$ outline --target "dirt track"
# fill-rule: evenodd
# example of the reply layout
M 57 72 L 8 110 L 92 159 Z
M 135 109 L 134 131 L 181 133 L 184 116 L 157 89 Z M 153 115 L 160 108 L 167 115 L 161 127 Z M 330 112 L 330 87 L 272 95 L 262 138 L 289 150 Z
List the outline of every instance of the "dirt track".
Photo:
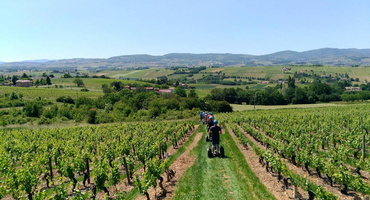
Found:
M 161 199 L 171 199 L 173 196 L 177 188 L 179 180 L 182 178 L 187 169 L 193 165 L 195 160 L 196 159 L 194 155 L 190 155 L 190 151 L 195 147 L 196 147 L 199 141 L 202 137 L 202 132 L 198 132 L 193 134 L 197 134 L 196 135 L 192 143 L 187 147 L 185 152 L 183 152 L 179 158 L 170 166 L 170 169 L 174 170 L 176 173 L 174 178 L 169 182 L 164 182 L 164 184 L 163 185 L 166 191 L 159 191 L 162 190 L 158 188 L 156 192 L 152 187 L 148 192 L 149 194 L 151 199 L 155 199 L 156 196 Z M 146 196 L 141 195 L 135 199 L 139 200 L 146 200 Z M 165 178 L 166 174 L 163 174 L 162 177 Z

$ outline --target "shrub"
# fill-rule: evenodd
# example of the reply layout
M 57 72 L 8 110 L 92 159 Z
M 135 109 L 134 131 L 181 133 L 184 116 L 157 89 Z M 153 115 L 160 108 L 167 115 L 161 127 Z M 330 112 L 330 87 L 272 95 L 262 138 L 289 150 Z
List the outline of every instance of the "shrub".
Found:
M 67 97 L 61 96 L 57 98 L 56 101 L 57 102 L 66 103 L 70 104 L 74 104 L 75 103 L 72 97 L 68 96 Z
M 42 105 L 38 102 L 30 102 L 26 103 L 26 104 L 23 109 L 25 113 L 26 116 L 29 117 L 40 117 L 43 111 L 43 109 Z
M 97 120 L 96 119 L 97 111 L 94 109 L 90 109 L 88 114 L 88 118 L 87 122 L 91 124 L 95 124 Z

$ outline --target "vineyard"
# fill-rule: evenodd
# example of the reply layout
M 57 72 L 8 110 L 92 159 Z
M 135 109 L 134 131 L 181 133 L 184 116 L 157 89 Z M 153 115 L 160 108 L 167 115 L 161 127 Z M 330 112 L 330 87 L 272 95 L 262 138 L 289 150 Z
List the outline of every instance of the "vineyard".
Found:
M 204 126 L 192 121 L 131 123 L 47 129 L 0 129 L 0 199 L 7 199 L 184 199 L 366 199 L 370 193 L 369 130 L 369 115 L 370 106 L 364 104 L 347 106 L 297 109 L 258 110 L 216 114 L 216 118 L 221 121 L 222 130 L 221 143 L 226 149 L 226 158 L 207 158 L 206 150 L 209 145 L 204 139 L 207 133 Z
M 306 191 L 309 199 L 360 199 L 370 194 L 370 177 L 369 152 L 366 148 L 369 144 L 368 124 L 370 119 L 368 115 L 369 106 L 364 105 L 357 106 L 299 109 L 290 109 L 269 111 L 265 110 L 231 114 L 225 114 L 221 117 L 226 119 L 234 133 L 238 136 L 241 143 L 253 148 L 259 158 L 259 162 L 271 173 L 276 174 L 278 180 L 285 184 L 283 188 L 298 187 Z
M 160 175 L 166 171 L 170 179 L 173 172 L 169 169 L 170 159 L 165 160 L 167 149 L 179 147 L 194 127 L 194 123 L 174 122 L 160 122 L 156 123 L 133 123 L 129 124 L 51 129 L 29 130 L 1 130 L 0 175 L 0 197 L 6 199 L 86 199 L 92 197 L 100 199 L 111 196 L 123 199 L 135 194 L 137 190 L 133 190 L 131 185 L 135 185 L 144 195 L 150 186 L 156 183 L 156 179 L 163 179 Z M 123 179 L 129 187 L 119 188 L 115 187 L 113 195 L 108 187 L 118 185 Z M 99 196 L 99 192 L 104 194 Z

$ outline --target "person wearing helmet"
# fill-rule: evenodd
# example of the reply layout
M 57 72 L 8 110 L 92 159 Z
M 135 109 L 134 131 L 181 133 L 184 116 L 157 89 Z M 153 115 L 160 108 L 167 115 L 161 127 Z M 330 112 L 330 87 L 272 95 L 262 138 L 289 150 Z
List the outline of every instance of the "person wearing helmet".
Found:
M 214 124 L 214 117 L 212 116 L 210 116 L 207 122 L 207 132 L 209 132 L 209 130 Z
M 202 123 L 203 115 L 203 111 L 200 111 L 199 116 L 200 114 L 200 120 Z
M 211 135 L 212 139 L 212 148 L 213 152 L 211 152 L 215 155 L 220 153 L 220 145 L 219 147 L 220 139 L 220 134 L 222 134 L 222 131 L 220 126 L 218 126 L 218 121 L 216 120 L 213 121 L 214 125 L 209 129 L 209 134 Z
M 207 115 L 208 117 L 208 113 L 206 112 L 207 111 L 203 112 L 203 124 L 206 124 L 208 122 Z
M 214 117 L 213 116 L 212 112 L 209 112 L 207 118 L 209 119 L 210 117 Z
M 206 129 L 208 133 L 208 140 L 210 140 L 212 136 L 209 131 L 212 126 L 214 126 L 214 118 L 212 115 L 208 120 L 206 125 Z

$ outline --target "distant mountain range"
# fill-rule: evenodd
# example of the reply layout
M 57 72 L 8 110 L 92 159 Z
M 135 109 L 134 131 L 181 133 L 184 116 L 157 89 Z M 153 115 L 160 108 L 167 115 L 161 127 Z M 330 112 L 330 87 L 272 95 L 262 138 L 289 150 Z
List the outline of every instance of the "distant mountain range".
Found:
M 35 60 L 18 62 L 0 63 L 0 69 L 27 69 L 32 68 L 41 69 L 80 68 L 91 70 L 99 70 L 108 69 L 127 68 L 150 67 L 167 67 L 190 66 L 218 66 L 222 67 L 233 66 L 277 66 L 300 65 L 317 65 L 340 66 L 370 66 L 370 49 L 352 49 L 323 48 L 304 52 L 288 51 L 282 51 L 270 54 L 257 56 L 244 54 L 216 54 L 218 53 L 206 54 L 174 53 L 161 56 L 143 55 L 126 55 L 113 57 L 105 59 L 88 59 L 82 58 L 55 60 Z
M 27 63 L 43 63 L 51 61 L 52 61 L 54 60 L 40 59 L 38 60 L 28 60 L 22 61 L 20 62 Z

